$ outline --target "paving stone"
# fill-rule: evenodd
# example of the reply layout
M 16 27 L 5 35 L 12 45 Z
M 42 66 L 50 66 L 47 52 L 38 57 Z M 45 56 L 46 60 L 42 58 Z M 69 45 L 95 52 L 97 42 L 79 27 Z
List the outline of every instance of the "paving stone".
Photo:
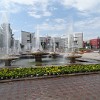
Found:
M 30 80 L 13 82 L 5 83 L 0 83 L 0 98 L 2 98 L 2 100 L 100 100 L 100 75 L 98 74 L 94 74 L 96 75 L 86 75 L 74 76 L 68 77 L 52 78 L 46 79 Z

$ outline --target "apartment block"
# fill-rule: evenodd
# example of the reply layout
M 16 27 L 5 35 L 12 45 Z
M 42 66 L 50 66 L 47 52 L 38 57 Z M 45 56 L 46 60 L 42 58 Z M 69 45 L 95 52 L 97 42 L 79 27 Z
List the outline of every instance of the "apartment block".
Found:
M 23 47 L 23 49 L 30 50 L 31 50 L 34 44 L 35 40 L 34 36 L 35 34 L 30 32 L 22 31 L 21 32 L 21 43 Z
M 96 38 L 98 39 L 91 39 L 90 41 L 91 49 L 100 49 L 100 38 Z
M 13 33 L 12 35 L 12 30 L 9 23 L 2 23 L 0 26 L 0 48 L 6 48 L 8 44 L 9 49 L 10 48 L 12 48 L 14 42 Z
M 75 43 L 76 43 L 78 48 L 83 48 L 83 33 L 75 33 L 74 38 Z

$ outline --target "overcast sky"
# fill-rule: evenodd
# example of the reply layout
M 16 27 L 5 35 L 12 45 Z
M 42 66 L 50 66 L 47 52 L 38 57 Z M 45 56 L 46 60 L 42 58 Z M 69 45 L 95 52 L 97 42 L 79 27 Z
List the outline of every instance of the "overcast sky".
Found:
M 3 12 L 7 12 L 9 23 L 11 23 L 11 27 L 15 35 L 16 39 L 20 38 L 20 36 L 21 30 L 31 32 L 36 32 L 36 26 L 39 25 L 40 27 L 40 35 L 43 36 L 49 35 L 56 36 L 61 36 L 66 35 L 71 32 L 83 32 L 85 40 L 93 38 L 98 38 L 96 37 L 100 36 L 100 0 L 0 0 L 0 19 L 2 18 L 2 14 Z

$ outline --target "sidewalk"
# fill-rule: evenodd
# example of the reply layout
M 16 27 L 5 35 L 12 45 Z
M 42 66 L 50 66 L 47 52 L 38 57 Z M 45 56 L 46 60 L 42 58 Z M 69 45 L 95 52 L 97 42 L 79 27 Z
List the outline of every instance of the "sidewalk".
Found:
M 82 54 L 82 58 L 86 58 L 96 60 L 100 60 L 100 53 L 94 52 L 90 52 L 92 53 L 86 53 Z
M 23 81 L 4 83 L 0 83 L 0 98 L 3 100 L 100 100 L 100 74 L 92 74 L 90 75 L 82 75 L 78 76 L 64 77 L 57 78 L 45 79 Z

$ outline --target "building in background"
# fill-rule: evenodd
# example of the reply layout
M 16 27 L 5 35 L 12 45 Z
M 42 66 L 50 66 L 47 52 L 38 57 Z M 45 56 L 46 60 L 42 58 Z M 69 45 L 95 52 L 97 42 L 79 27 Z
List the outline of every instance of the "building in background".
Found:
M 75 43 L 77 46 L 77 48 L 83 48 L 83 33 L 75 33 L 74 38 Z
M 64 36 L 66 37 L 61 37 L 60 41 L 59 42 L 59 51 L 62 52 L 68 52 L 69 51 L 68 48 L 68 37 Z
M 21 31 L 21 44 L 23 48 L 24 51 L 24 49 L 27 50 L 31 50 L 33 46 L 35 43 L 34 44 L 35 40 L 35 37 L 34 39 L 35 34 L 33 33 L 28 32 L 24 31 Z
M 83 41 L 83 48 L 87 49 L 91 49 L 90 40 L 86 40 L 88 41 Z
M 12 30 L 9 23 L 3 23 L 2 25 L 1 23 L 0 30 L 0 48 L 6 48 L 7 47 L 7 43 L 8 43 L 8 47 L 11 48 L 13 47 L 14 40 L 12 32 Z
M 0 31 L 0 48 L 3 48 L 4 46 L 4 44 L 3 41 L 4 43 L 3 38 L 4 38 L 2 32 L 1 28 Z
M 20 53 L 21 51 L 21 45 L 19 40 L 15 40 L 14 38 L 14 43 L 13 47 L 14 53 Z
M 68 37 L 68 45 L 67 43 L 68 47 L 68 51 L 72 51 L 72 50 L 74 47 L 74 38 L 73 34 L 69 34 Z
M 43 37 L 38 37 L 40 38 L 40 42 L 39 45 L 40 43 L 43 50 L 61 52 L 68 52 L 73 50 L 77 48 L 83 48 L 83 33 L 75 33 L 75 35 L 71 34 L 69 34 L 68 38 L 67 36 L 65 37 L 58 37 L 60 36 L 56 37 L 49 36 Z M 21 43 L 23 46 L 23 50 L 26 50 L 24 51 L 28 50 L 32 50 L 33 47 L 34 49 L 36 42 L 35 44 L 36 40 L 35 41 L 36 37 L 35 39 L 35 33 L 25 32 L 27 31 L 21 31 Z
M 65 39 L 63 39 L 60 37 L 55 37 L 48 36 L 44 37 L 40 37 L 40 43 L 42 47 L 44 50 L 53 51 L 55 45 L 55 50 L 58 51 L 60 50 L 58 49 L 64 49 L 65 47 L 64 48 L 65 44 L 64 43 Z M 28 51 L 26 50 L 32 50 L 33 46 L 34 48 L 35 46 L 36 42 L 35 44 L 36 40 L 35 41 L 36 37 L 35 39 L 35 33 L 25 32 L 27 31 L 21 31 L 21 44 L 23 48 L 22 50 Z
M 90 41 L 91 49 L 100 49 L 100 38 L 99 37 L 96 39 L 91 39 Z

